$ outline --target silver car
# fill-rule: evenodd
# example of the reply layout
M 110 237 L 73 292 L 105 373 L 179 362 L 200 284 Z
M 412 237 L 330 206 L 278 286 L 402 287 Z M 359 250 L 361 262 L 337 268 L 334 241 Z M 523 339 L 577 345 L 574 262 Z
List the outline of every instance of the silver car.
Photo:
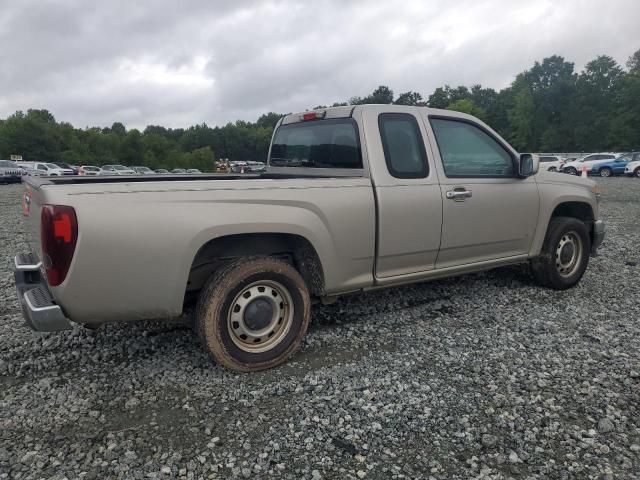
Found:
M 26 175 L 26 171 L 17 165 L 16 163 L 9 160 L 0 160 L 0 183 L 17 183 L 21 182 L 23 174 Z

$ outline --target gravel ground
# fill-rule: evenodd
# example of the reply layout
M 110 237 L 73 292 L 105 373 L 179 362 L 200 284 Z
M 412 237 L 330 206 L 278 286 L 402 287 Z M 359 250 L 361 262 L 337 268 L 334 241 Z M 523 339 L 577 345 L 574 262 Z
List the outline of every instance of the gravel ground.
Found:
M 151 322 L 135 325 L 110 325 L 95 331 L 76 330 L 55 334 L 35 334 L 22 325 L 10 267 L 13 254 L 22 250 L 19 186 L 0 186 L 0 478 L 288 478 L 292 479 L 485 478 L 640 478 L 640 303 L 640 180 L 614 177 L 600 182 L 605 192 L 602 210 L 609 232 L 599 257 L 593 259 L 581 284 L 571 291 L 557 292 L 536 287 L 523 266 L 343 299 L 334 305 L 313 307 L 313 322 L 303 351 L 283 367 L 258 374 L 234 375 L 213 364 L 200 348 L 194 334 L 182 324 Z

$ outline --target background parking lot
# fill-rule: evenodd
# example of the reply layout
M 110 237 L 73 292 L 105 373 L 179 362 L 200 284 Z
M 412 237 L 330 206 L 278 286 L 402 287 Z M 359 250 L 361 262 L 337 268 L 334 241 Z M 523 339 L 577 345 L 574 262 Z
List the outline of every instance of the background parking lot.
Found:
M 35 334 L 24 327 L 14 292 L 11 265 L 14 254 L 23 251 L 19 184 L 0 187 L 0 478 L 413 478 L 639 478 L 640 466 L 640 242 L 640 181 L 630 177 L 597 180 L 604 192 L 601 215 L 609 228 L 600 256 L 593 258 L 582 282 L 572 290 L 557 292 L 535 286 L 525 267 L 511 267 L 463 277 L 345 298 L 334 305 L 313 307 L 313 322 L 302 352 L 281 368 L 248 375 L 232 374 L 211 363 L 187 325 L 175 322 L 109 325 L 92 332 L 80 328 L 57 334 Z

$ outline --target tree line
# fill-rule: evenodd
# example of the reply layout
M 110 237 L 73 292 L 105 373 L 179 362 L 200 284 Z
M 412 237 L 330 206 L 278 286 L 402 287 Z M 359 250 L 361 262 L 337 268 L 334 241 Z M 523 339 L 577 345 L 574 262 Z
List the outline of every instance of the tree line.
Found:
M 330 106 L 372 103 L 425 106 L 461 111 L 478 117 L 490 125 L 520 151 L 579 152 L 640 150 L 640 49 L 628 59 L 625 69 L 609 56 L 601 55 L 589 62 L 581 72 L 576 72 L 572 63 L 557 55 L 546 58 L 516 76 L 511 85 L 499 91 L 479 85 L 454 87 L 447 85 L 435 89 L 426 99 L 414 90 L 397 95 L 387 86 L 380 86 L 369 95 L 335 103 Z M 261 115 L 256 122 L 236 121 L 220 127 L 202 124 L 184 128 L 172 128 L 150 125 L 143 130 L 127 129 L 120 121 L 107 128 L 77 128 L 66 122 L 58 122 L 48 110 L 31 109 L 26 112 L 18 111 L 5 119 L 0 119 L 0 158 L 7 158 L 12 154 L 21 154 L 25 160 L 99 165 L 118 163 L 129 165 L 143 165 L 153 168 L 196 168 L 211 172 L 217 159 L 265 161 L 273 127 L 283 114 L 272 112 Z

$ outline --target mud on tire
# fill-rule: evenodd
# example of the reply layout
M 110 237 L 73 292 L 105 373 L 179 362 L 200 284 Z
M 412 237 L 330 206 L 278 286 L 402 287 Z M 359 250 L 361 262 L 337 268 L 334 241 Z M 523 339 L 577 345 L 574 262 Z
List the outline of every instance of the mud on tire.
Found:
M 531 261 L 531 268 L 533 276 L 538 283 L 546 287 L 559 290 L 567 289 L 576 285 L 582 277 L 587 267 L 589 260 L 591 245 L 588 229 L 584 222 L 572 217 L 553 217 L 550 222 L 540 255 Z
M 247 257 L 231 262 L 214 273 L 201 291 L 197 305 L 195 318 L 196 328 L 204 347 L 217 363 L 233 371 L 248 372 L 271 368 L 283 363 L 300 348 L 310 320 L 310 301 L 308 289 L 303 279 L 294 267 L 279 259 L 268 257 Z

